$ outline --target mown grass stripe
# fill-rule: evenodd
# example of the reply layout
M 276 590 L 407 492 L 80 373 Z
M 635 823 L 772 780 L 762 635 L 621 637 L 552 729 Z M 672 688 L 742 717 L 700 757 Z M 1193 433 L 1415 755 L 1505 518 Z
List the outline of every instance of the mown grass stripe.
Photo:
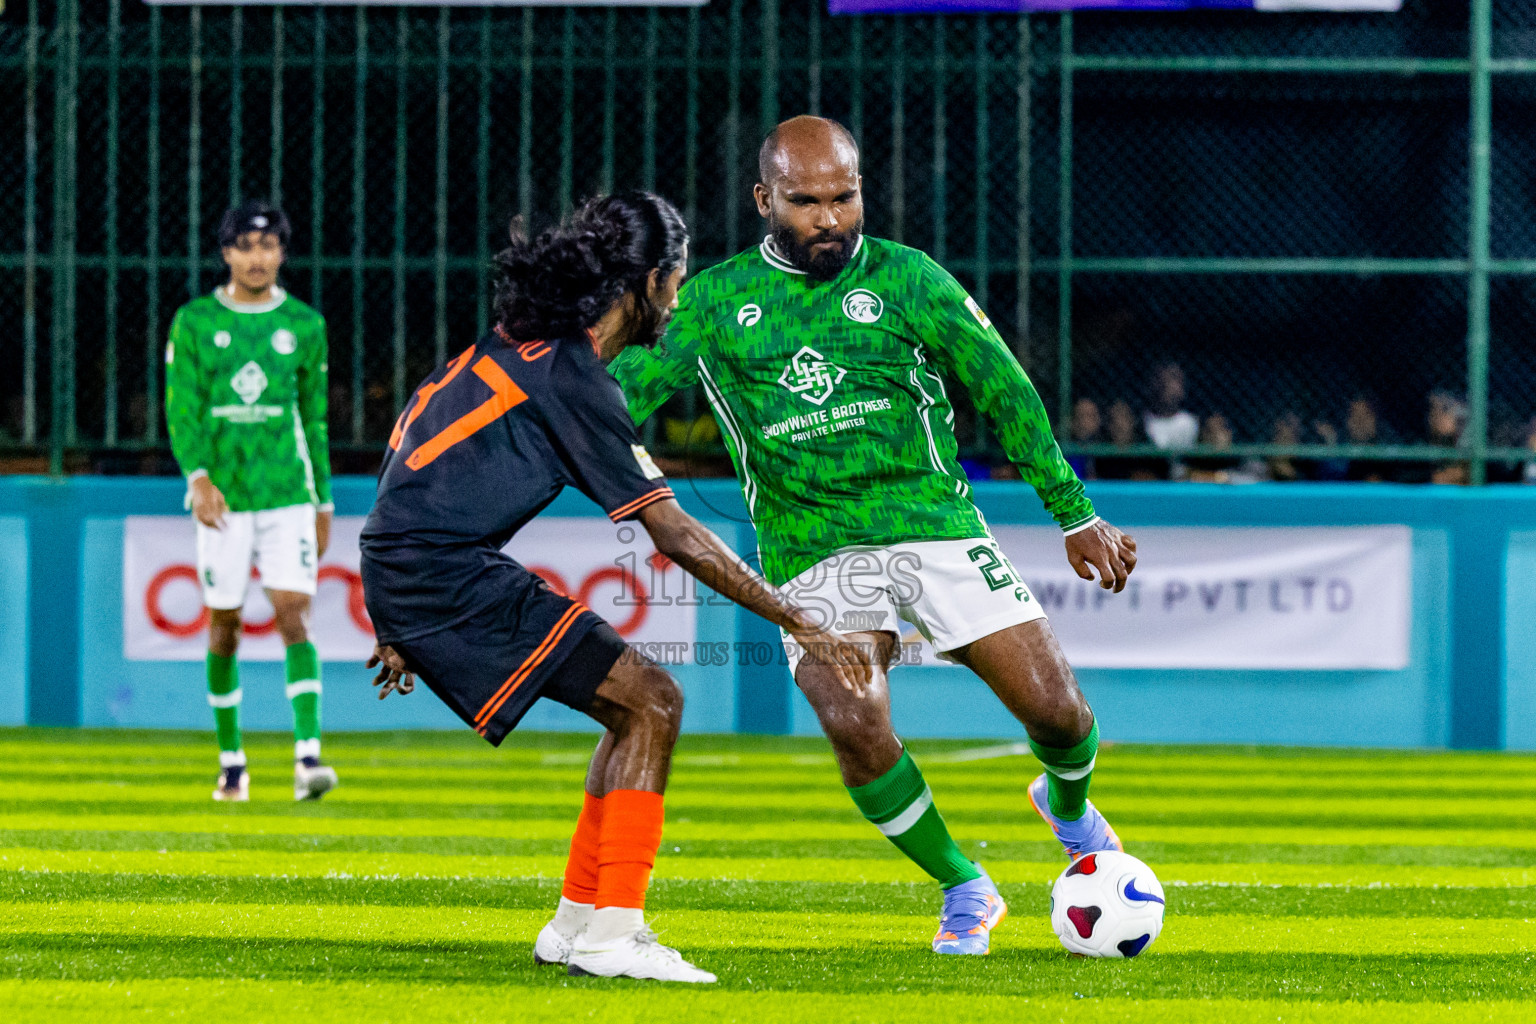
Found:
M 1156 780 L 1123 773 L 1102 773 L 1094 782 L 1094 799 L 1107 804 L 1131 801 L 1141 805 L 1153 799 L 1174 807 L 1187 801 L 1292 801 L 1326 787 L 1323 809 L 1342 800 L 1414 803 L 1426 808 L 1452 809 L 1474 798 L 1479 806 L 1528 805 L 1534 780 L 1522 778 L 1480 779 L 1405 778 L 1342 782 L 1324 777 L 1262 780 Z M 432 771 L 403 777 L 398 766 L 358 765 L 335 761 L 349 788 L 404 790 L 453 790 L 463 800 L 486 788 L 534 788 L 548 785 L 567 790 L 580 786 L 582 774 L 569 767 L 545 768 L 434 767 Z M 116 765 L 58 763 L 0 766 L 0 784 L 32 783 L 72 787 L 81 783 L 209 787 L 214 773 L 207 765 L 173 765 L 133 762 Z M 842 792 L 837 774 L 831 769 L 785 779 L 783 767 L 748 770 L 689 769 L 684 766 L 675 770 L 672 794 L 711 793 L 755 794 L 766 790 L 812 794 L 818 798 Z M 928 779 L 943 802 L 1019 800 L 1030 777 L 955 779 L 929 772 Z M 253 763 L 253 780 L 268 782 L 287 771 Z
M 466 820 L 514 820 L 575 819 L 580 805 L 579 790 L 558 799 L 536 794 L 541 803 L 494 802 L 450 804 L 376 800 L 371 792 L 354 790 L 344 801 L 335 793 L 322 804 L 292 804 L 285 790 L 268 785 L 257 789 L 250 805 L 213 805 L 201 787 L 180 790 L 178 797 L 137 801 L 131 788 L 93 799 L 7 799 L 7 792 L 0 787 L 0 814 L 54 813 L 87 816 L 102 814 L 181 814 L 202 806 L 211 818 L 285 813 L 301 819 L 387 819 L 412 820 L 454 817 Z M 668 820 L 701 823 L 770 823 L 784 821 L 828 821 L 863 827 L 851 804 L 844 808 L 807 808 L 798 812 L 742 799 L 739 803 L 689 804 L 675 794 L 668 797 Z M 1394 824 L 1417 831 L 1439 831 L 1444 837 L 1441 844 L 1452 844 L 1489 823 L 1464 817 L 1411 822 L 1353 820 L 1339 815 L 1324 822 L 1295 823 L 1300 836 L 1311 826 L 1341 830 L 1390 830 Z M 1031 827 L 1034 812 L 1011 801 L 994 801 L 993 811 L 958 811 L 944 804 L 945 818 L 952 830 L 976 834 L 1000 822 Z M 1176 810 L 1138 814 L 1114 813 L 1116 828 L 1127 841 L 1138 842 L 1141 828 L 1181 828 L 1195 819 Z M 1255 828 L 1284 829 L 1289 820 L 1283 815 L 1222 815 L 1221 829 Z
M 211 1020 L 289 1020 L 295 1006 L 305 1006 L 304 1019 L 311 1024 L 355 1024 L 359 1020 L 422 1021 L 462 1024 L 504 1019 L 514 1006 L 519 1022 L 565 1024 L 579 1018 L 672 1024 L 685 1019 L 799 1024 L 807 1020 L 843 1021 L 852 1024 L 930 1024 L 935 1019 L 1130 1022 L 1137 1024 L 1322 1024 L 1393 1024 L 1410 1019 L 1418 1024 L 1523 1024 L 1529 1017 L 1529 1005 L 1513 1000 L 1456 1003 L 1303 1001 L 1272 999 L 1156 999 L 999 996 L 973 992 L 926 995 L 916 1000 L 910 993 L 846 994 L 691 988 L 586 980 L 560 987 L 319 980 L 309 982 L 223 979 L 200 992 Z M 146 1019 L 171 1019 L 187 1011 L 187 978 L 118 983 L 78 981 L 0 981 L 0 1002 L 21 1019 L 100 1019 L 100 1014 L 129 1014 Z
M 0 829 L 0 845 L 42 850 L 283 851 L 293 853 L 332 852 L 386 852 L 396 855 L 420 854 L 464 856 L 565 856 L 569 838 L 522 838 L 408 834 L 332 835 L 321 832 L 281 833 L 242 833 L 80 829 L 32 831 Z M 1451 867 L 1530 867 L 1532 859 L 1530 850 L 1487 847 L 1246 845 L 1134 842 L 1130 852 L 1154 863 L 1250 863 L 1332 865 L 1388 864 Z M 675 837 L 664 840 L 667 857 L 789 860 L 797 858 L 901 860 L 904 854 L 876 833 L 859 840 L 815 839 L 698 840 Z M 1061 865 L 1063 861 L 1059 842 L 1045 838 L 1031 842 L 960 842 L 970 856 L 986 861 L 1027 861 Z
M 31 813 L 0 813 L 0 830 L 71 830 L 180 832 L 189 834 L 468 837 L 567 841 L 574 827 L 574 817 L 552 812 L 549 817 L 508 819 L 468 819 L 456 816 L 424 818 L 350 818 L 264 814 L 226 815 L 203 813 L 92 814 L 86 823 L 77 814 Z M 1247 844 L 1385 847 L 1444 846 L 1536 849 L 1536 829 L 1510 829 L 1467 832 L 1421 829 L 1352 829 L 1293 827 L 1159 826 L 1139 825 L 1134 832 L 1136 841 L 1210 846 L 1233 851 Z M 831 841 L 877 839 L 879 835 L 864 821 L 679 821 L 675 817 L 666 824 L 666 838 L 675 841 Z M 1021 822 L 958 823 L 950 830 L 961 841 L 1016 842 L 1049 841 L 1044 824 L 1033 819 Z
M 912 1003 L 935 991 L 1019 995 L 1072 991 L 1087 999 L 1103 996 L 1220 997 L 1239 990 L 1252 998 L 1303 1001 L 1384 1000 L 1449 1002 L 1453 1000 L 1522 998 L 1536 993 L 1529 957 L 1522 954 L 1425 956 L 1406 960 L 1402 956 L 1265 953 L 1152 953 L 1133 962 L 1075 962 L 1059 949 L 999 948 L 992 956 L 961 961 L 933 956 L 927 949 L 880 946 L 826 950 L 812 946 L 757 948 L 745 938 L 738 947 L 708 955 L 708 964 L 722 979 L 717 991 L 760 989 L 843 995 L 860 993 Z M 188 993 L 229 978 L 409 978 L 425 983 L 456 981 L 564 989 L 585 985 L 612 991 L 617 983 L 596 979 L 575 983 L 558 971 L 534 969 L 526 942 L 364 942 L 306 939 L 247 939 L 239 943 L 216 937 L 116 935 L 108 943 L 91 934 L 17 933 L 11 976 L 38 980 L 117 978 L 129 985 L 138 977 L 174 976 L 189 981 Z
M 552 878 L 293 878 L 0 871 L 0 900 L 31 903 L 72 901 L 306 904 L 315 903 L 426 906 L 494 907 L 548 911 L 559 897 L 560 881 Z M 1536 918 L 1536 888 L 1320 888 L 1286 886 L 1181 886 L 1174 888 L 1174 913 L 1200 915 L 1235 914 L 1299 917 L 1364 917 Z M 668 909 L 795 912 L 804 915 L 834 911 L 935 917 L 942 899 L 933 882 L 850 884 L 846 882 L 750 882 L 713 879 L 656 879 L 650 891 L 653 907 Z M 1009 883 L 1006 894 L 1014 915 L 1043 915 L 1049 901 L 1050 885 Z
M 244 902 L 266 893 L 276 902 L 390 903 L 404 905 L 480 905 L 549 908 L 558 893 L 558 878 L 502 878 L 196 876 L 51 872 L 0 872 L 0 896 L 30 902 L 72 899 Z M 1177 885 L 1175 905 L 1180 913 L 1262 913 L 1292 916 L 1383 916 L 1536 917 L 1536 888 L 1326 888 L 1267 886 Z M 892 913 L 936 913 L 940 896 L 933 883 L 758 882 L 711 879 L 657 879 L 653 891 L 662 905 L 703 909 L 782 909 L 808 913 L 819 909 L 873 911 Z M 1050 885 L 1009 883 L 1007 891 L 1017 910 L 1038 911 L 1047 904 Z
M 354 853 L 275 853 L 264 851 L 90 851 L 42 850 L 13 847 L 0 849 L 0 870 L 287 876 L 292 877 L 356 876 L 493 877 L 559 877 L 565 868 L 563 856 L 449 856 L 432 854 Z M 1536 886 L 1536 867 L 1464 867 L 1397 865 L 1195 864 L 1163 863 L 1156 870 L 1165 885 L 1200 884 L 1352 886 L 1381 885 L 1434 886 Z M 702 858 L 667 856 L 665 849 L 656 866 L 656 877 L 769 881 L 814 881 L 877 882 L 922 881 L 920 870 L 905 860 Z M 1054 881 L 1064 863 L 987 860 L 988 872 L 1001 883 L 1044 883 Z
M 316 904 L 290 906 L 276 914 L 268 904 L 180 904 L 155 906 L 135 903 L 67 902 L 17 905 L 0 922 L 0 933 L 115 935 L 330 940 L 352 942 L 505 942 L 511 945 L 529 944 L 551 912 L 460 907 L 368 907 Z M 1536 920 L 1510 919 L 1403 918 L 1388 929 L 1373 919 L 1347 918 L 1302 919 L 1244 915 L 1202 916 L 1182 914 L 1170 918 L 1157 944 L 1158 953 L 1264 953 L 1282 949 L 1293 954 L 1351 954 L 1368 945 L 1377 955 L 1417 953 L 1431 944 L 1439 955 L 1528 953 L 1536 950 Z M 673 942 L 694 950 L 728 950 L 743 943 L 759 949 L 816 948 L 826 950 L 883 945 L 919 946 L 932 936 L 933 917 L 897 915 L 775 912 L 692 911 L 658 908 L 652 914 L 653 927 Z M 1058 949 L 1058 942 L 1043 917 L 1031 915 L 1003 925 L 993 943 L 1015 949 Z
M 1131 797 L 1110 796 L 1094 801 L 1115 821 L 1177 824 L 1192 817 L 1220 820 L 1229 817 L 1248 823 L 1303 821 L 1322 827 L 1337 819 L 1395 823 L 1407 826 L 1440 823 L 1482 827 L 1526 824 L 1536 828 L 1536 798 L 1506 799 L 1470 806 L 1463 800 L 1428 801 L 1414 798 L 1338 798 L 1298 795 L 1286 800 L 1247 798 L 1185 798 L 1170 806 Z M 394 801 L 424 805 L 489 805 L 560 806 L 579 805 L 582 782 L 578 776 L 566 787 L 487 788 L 470 794 L 458 789 L 389 787 L 341 788 L 326 799 L 337 804 L 360 800 L 375 803 Z M 676 816 L 690 808 L 739 810 L 744 806 L 762 811 L 839 812 L 850 817 L 857 814 L 843 791 L 758 792 L 745 799 L 742 794 L 678 787 L 668 794 L 668 808 Z M 206 802 L 205 786 L 133 785 L 123 782 L 14 782 L 5 787 L 9 801 L 83 800 L 170 801 L 178 798 Z M 950 793 L 939 799 L 945 814 L 984 814 L 991 818 L 1003 810 L 993 797 Z M 253 803 L 291 802 L 291 793 L 271 782 L 265 789 L 252 785 Z M 1027 808 L 1016 802 L 1004 811 L 1022 818 Z

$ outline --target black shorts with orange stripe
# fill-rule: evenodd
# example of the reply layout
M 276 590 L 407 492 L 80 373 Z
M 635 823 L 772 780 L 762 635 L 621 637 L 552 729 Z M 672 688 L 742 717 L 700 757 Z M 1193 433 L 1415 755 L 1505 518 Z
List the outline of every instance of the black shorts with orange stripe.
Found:
M 416 674 L 477 733 L 498 746 L 539 698 L 548 698 L 585 713 L 611 667 L 628 647 L 608 623 L 578 602 L 554 592 L 540 578 L 513 562 L 477 582 L 477 602 L 484 609 L 467 620 L 392 645 Z

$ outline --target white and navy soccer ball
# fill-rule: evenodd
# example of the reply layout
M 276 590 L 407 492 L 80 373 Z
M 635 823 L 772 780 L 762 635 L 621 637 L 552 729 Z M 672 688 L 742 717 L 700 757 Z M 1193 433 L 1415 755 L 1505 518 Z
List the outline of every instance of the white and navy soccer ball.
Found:
M 1161 933 L 1165 907 L 1164 889 L 1150 868 L 1135 857 L 1114 850 L 1083 855 L 1068 867 L 1054 884 L 1051 897 L 1051 924 L 1062 945 L 1072 953 L 1093 957 L 1128 958 L 1142 954 Z

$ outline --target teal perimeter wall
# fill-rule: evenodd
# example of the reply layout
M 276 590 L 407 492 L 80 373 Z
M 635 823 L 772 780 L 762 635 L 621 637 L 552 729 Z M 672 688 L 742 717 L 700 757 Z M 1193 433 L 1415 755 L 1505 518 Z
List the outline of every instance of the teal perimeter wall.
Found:
M 1197 671 L 1084 669 L 1078 674 L 1108 736 L 1121 741 L 1536 749 L 1536 599 L 1528 582 L 1536 577 L 1536 488 L 1417 488 L 1382 485 L 1282 485 L 1098 484 L 1090 492 L 1104 517 L 1126 527 L 1229 527 L 1405 525 L 1413 529 L 1410 664 L 1400 671 Z M 202 727 L 208 725 L 201 663 L 129 661 L 122 657 L 122 516 L 178 514 L 182 506 L 180 480 L 11 477 L 0 486 L 0 724 Z M 687 695 L 686 729 L 713 732 L 816 733 L 816 721 L 779 659 L 733 659 L 730 666 L 683 664 L 673 668 Z M 892 685 L 897 729 L 905 735 L 1022 738 L 1023 732 L 978 680 L 962 670 L 907 666 L 894 671 Z M 376 702 L 360 664 L 327 663 L 325 716 L 327 729 L 453 728 L 458 720 L 424 690 L 408 701 Z M 733 481 L 676 482 L 682 504 L 745 553 L 756 547 Z M 290 725 L 279 663 L 244 664 L 246 722 L 253 728 L 283 729 Z M 698 639 L 762 645 L 777 641 L 776 629 L 736 608 L 707 603 L 698 610 Z M 976 499 L 991 523 L 1046 523 L 1034 493 L 1018 484 L 982 484 Z M 337 480 L 338 514 L 365 515 L 372 498 L 372 479 Z M 585 718 L 544 701 L 525 721 L 528 728 L 587 728 Z M 587 499 L 569 491 L 548 510 L 563 517 L 601 514 Z

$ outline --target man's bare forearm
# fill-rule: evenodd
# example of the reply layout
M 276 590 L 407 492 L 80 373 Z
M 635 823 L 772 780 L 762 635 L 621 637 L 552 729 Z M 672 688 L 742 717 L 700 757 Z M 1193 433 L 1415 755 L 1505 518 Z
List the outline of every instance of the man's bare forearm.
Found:
M 647 508 L 641 518 L 659 551 L 716 592 L 790 632 L 802 632 L 819 626 L 806 613 L 786 600 L 781 593 L 748 565 L 713 532 L 683 511 L 674 501 L 661 501 Z

